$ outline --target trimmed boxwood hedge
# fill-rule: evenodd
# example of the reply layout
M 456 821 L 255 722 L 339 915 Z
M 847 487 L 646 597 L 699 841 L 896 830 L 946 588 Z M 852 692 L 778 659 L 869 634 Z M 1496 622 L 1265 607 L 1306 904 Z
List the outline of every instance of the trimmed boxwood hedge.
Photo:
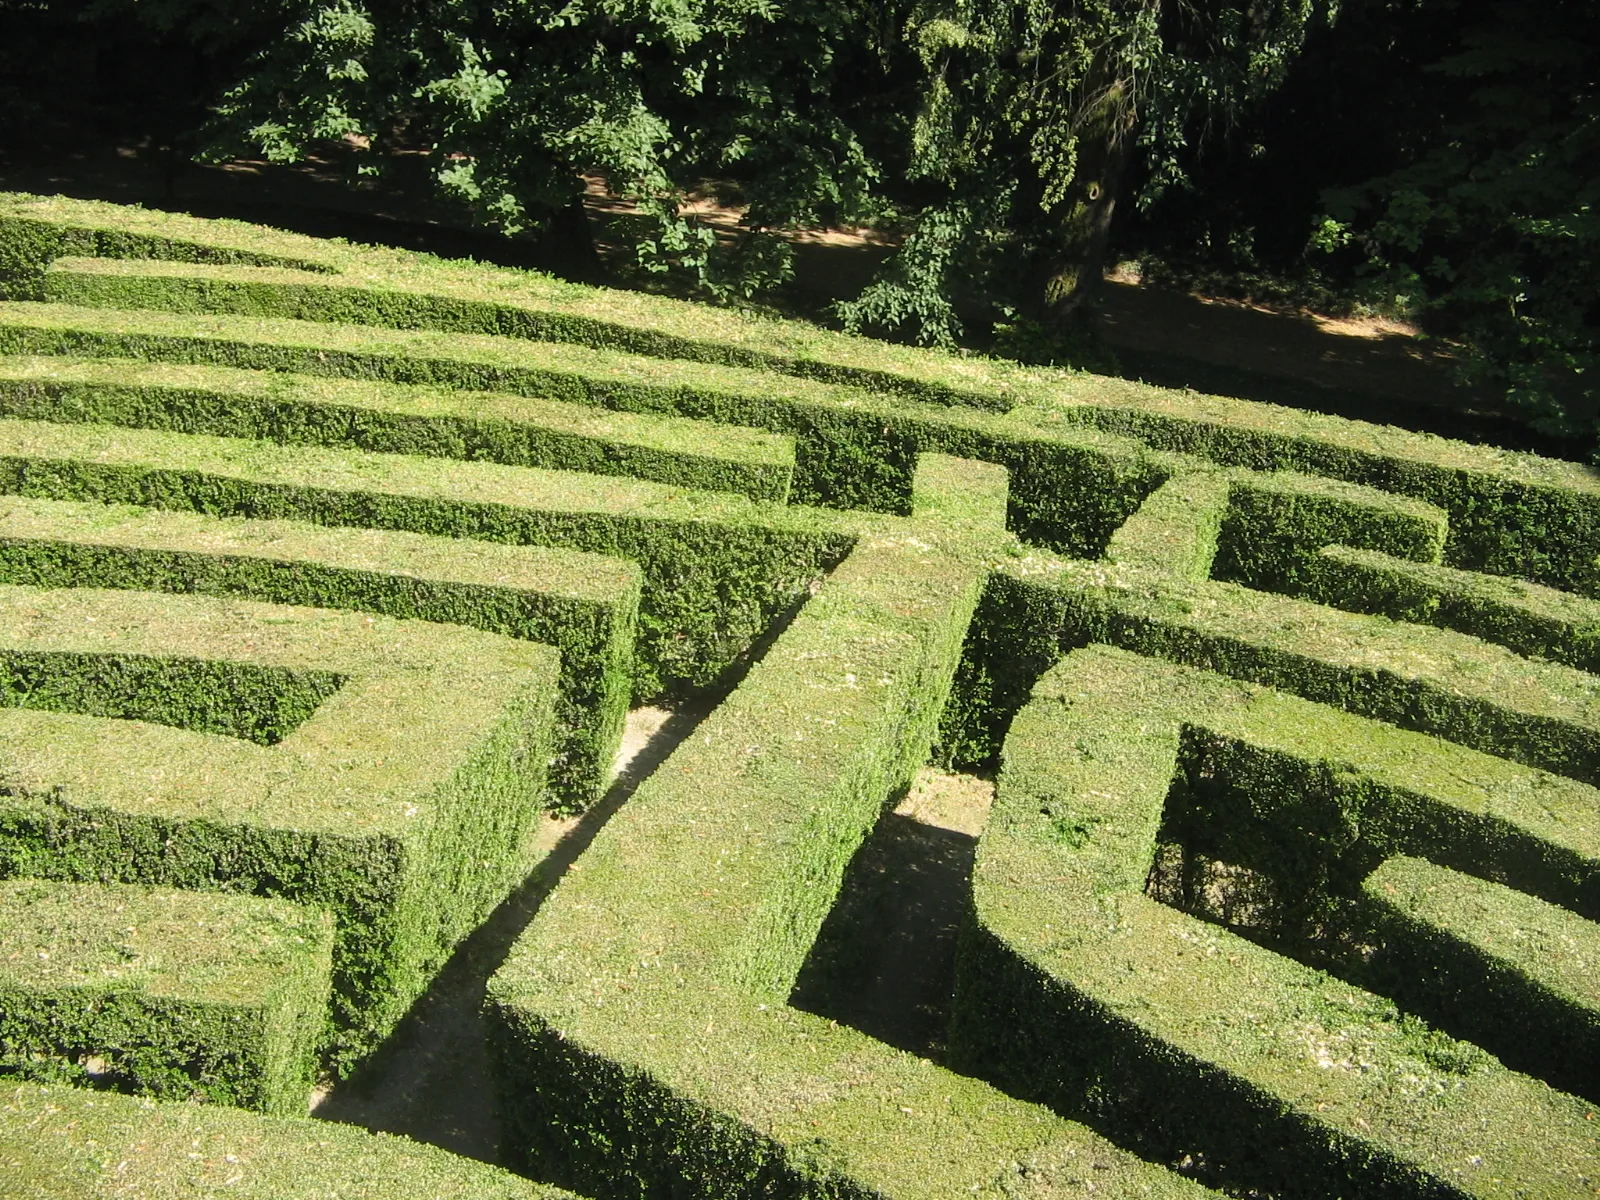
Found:
M 1390 1002 L 1144 895 L 1148 878 L 1189 757 L 1215 743 L 1245 748 L 1194 768 L 1211 785 L 1241 768 L 1250 805 L 1228 809 L 1229 823 L 1274 845 L 1273 829 L 1299 841 L 1324 882 L 1397 850 L 1493 863 L 1518 882 L 1540 882 L 1572 899 L 1571 865 L 1581 865 L 1590 910 L 1600 861 L 1595 791 L 1522 769 L 1521 787 L 1507 786 L 1519 769 L 1464 749 L 1391 729 L 1291 697 L 1103 647 L 1075 652 L 1042 679 L 1008 735 L 995 805 L 974 866 L 972 921 L 963 939 L 951 1050 L 958 1064 L 1068 1114 L 1088 1118 L 1153 1157 L 1192 1156 L 1205 1179 L 1280 1196 L 1587 1196 L 1600 1176 L 1600 1138 L 1590 1106 L 1507 1069 L 1487 1054 L 1400 1014 Z M 1309 886 L 1297 861 L 1274 855 L 1275 876 L 1291 894 Z M 1213 829 L 1219 814 L 1208 811 L 1198 825 Z
M 1087 1130 L 785 1003 L 855 847 L 924 757 L 984 568 L 982 531 L 999 526 L 1004 479 L 991 469 L 933 458 L 921 467 L 922 518 L 866 535 L 733 693 L 641 787 L 547 900 L 490 985 L 493 1043 L 510 1153 L 543 1177 L 615 1199 L 644 1195 L 821 1196 L 1079 1195 L 1092 1182 L 1098 1196 L 1199 1196 L 1194 1185 L 1118 1151 Z
M 11 880 L 0 882 L 0 1073 L 81 1083 L 110 1083 L 173 1099 L 201 1098 L 284 1114 L 304 1113 L 327 1011 L 333 928 L 327 913 L 285 902 L 254 897 L 155 890 L 138 886 Z
M 1587 780 L 1600 780 L 1600 679 L 1560 664 L 1525 659 L 1500 646 L 1448 630 L 1402 625 L 1381 617 L 1350 613 L 1226 582 L 1194 579 L 1194 547 L 1216 518 L 1200 506 L 1166 501 L 1178 491 L 1152 496 L 1150 519 L 1140 513 L 1115 537 L 1116 559 L 1091 563 L 1032 553 L 1008 558 L 988 578 L 956 681 L 957 704 L 947 710 L 941 737 L 945 760 L 968 763 L 992 762 L 1005 727 L 1036 679 L 1067 650 L 1097 641 L 1279 687 L 1325 703 Z
M 1361 967 L 1371 986 L 1453 1034 L 1494 1051 L 1510 1065 L 1595 1102 L 1600 1095 L 1600 932 L 1592 903 L 1585 916 L 1510 888 L 1413 857 L 1396 855 L 1383 863 L 1362 882 L 1364 932 L 1377 948 Z
M 865 437 L 871 425 L 859 422 L 840 444 L 837 429 L 820 438 L 844 452 L 840 470 L 821 466 L 817 485 L 800 484 L 800 496 L 848 505 L 904 509 L 912 453 L 933 450 L 1001 461 L 1014 471 L 1012 526 L 1031 538 L 1070 553 L 1096 553 L 1117 522 L 1100 529 L 1097 547 L 1071 543 L 1072 531 L 1052 528 L 1051 489 L 1045 468 L 1006 459 L 1033 442 L 1090 445 L 1091 428 L 1126 435 L 1148 445 L 1259 470 L 1287 469 L 1376 487 L 1439 505 L 1452 517 L 1448 563 L 1590 592 L 1600 586 L 1600 484 L 1589 469 L 1331 417 L 988 360 L 935 354 L 651 296 L 585 287 L 521 272 L 319 240 L 248 226 L 95 203 L 12 194 L 0 198 L 0 286 L 17 298 L 40 299 L 49 287 L 75 300 L 199 312 L 241 310 L 262 317 L 298 312 L 370 326 L 363 337 L 399 346 L 406 337 L 377 330 L 393 326 L 478 331 L 504 355 L 529 336 L 545 342 L 523 360 L 533 367 L 559 342 L 657 358 L 656 369 L 671 371 L 671 360 L 745 373 L 753 400 L 783 392 L 769 373 L 845 388 L 837 407 L 916 415 L 899 446 Z M 875 492 L 874 463 L 893 464 L 890 493 Z M 337 338 L 321 359 L 334 370 L 344 354 Z M 977 447 L 939 443 L 946 434 L 985 443 Z M 806 436 L 801 434 L 799 473 L 808 474 Z M 284 259 L 322 272 L 284 271 Z M 51 307 L 6 305 L 9 312 Z
M 1515 579 L 1461 571 L 1435 564 L 1411 562 L 1376 551 L 1329 544 L 1310 561 L 1294 593 L 1316 602 L 1352 611 L 1382 615 L 1394 620 L 1441 626 L 1503 645 L 1518 653 L 1564 663 L 1592 673 L 1600 669 L 1600 602 Z
M 788 436 L 661 415 L 638 415 L 545 399 L 391 383 L 246 371 L 222 367 L 0 357 L 0 414 L 53 421 L 76 421 L 264 439 L 287 444 L 346 445 L 363 449 L 624 476 L 710 490 L 726 490 L 781 503 L 787 498 L 793 471 L 794 445 Z
M 266 1116 L 217 1106 L 169 1103 L 67 1087 L 17 1083 L 0 1089 L 0 1171 L 14 1200 L 96 1200 L 113 1194 L 147 1200 L 311 1200 L 573 1200 L 567 1192 L 513 1176 L 506 1171 L 403 1138 L 324 1121 Z
M 477 463 L 110 427 L 0 419 L 0 493 L 202 512 L 213 516 L 277 519 L 525 545 L 564 547 L 637 562 L 643 577 L 635 651 L 633 693 L 639 700 L 709 686 L 848 549 L 853 525 L 821 514 L 753 502 L 730 494 L 686 491 L 662 485 Z
M 579 552 L 374 530 L 322 527 L 287 521 L 235 519 L 102 504 L 3 496 L 0 500 L 0 583 L 58 587 L 83 586 L 238 597 L 280 603 L 354 610 L 457 624 L 552 645 L 561 655 L 560 737 L 551 769 L 551 803 L 562 810 L 583 809 L 607 783 L 630 699 L 640 574 L 632 562 Z
M 326 325 L 296 320 L 0 303 L 0 352 L 20 356 L 110 357 L 137 373 L 131 362 L 236 368 L 542 398 L 641 414 L 664 414 L 768 429 L 795 439 L 794 498 L 804 502 L 895 513 L 908 511 L 912 465 L 919 449 L 983 458 L 1006 465 L 1015 476 L 1010 521 L 1019 531 L 1072 553 L 1097 553 L 1110 533 L 1161 476 L 1143 448 L 1028 409 L 1006 415 L 906 401 L 892 395 L 778 378 L 748 370 L 673 362 L 572 345 L 531 344 L 503 337 Z M 29 367 L 36 375 L 50 370 L 42 364 Z
M 329 1062 L 344 1070 L 390 1030 L 459 939 L 480 922 L 521 875 L 523 838 L 543 801 L 559 663 L 552 648 L 460 627 L 236 600 L 95 590 L 0 587 L 0 660 L 12 685 L 0 691 L 0 740 L 8 771 L 0 802 L 0 875 L 255 894 L 324 907 L 336 918 Z M 279 693 L 283 676 L 314 676 L 321 703 L 271 711 L 262 737 L 245 740 L 258 699 Z
M 1281 409 L 870 342 L 813 328 L 478 266 L 107 205 L 3 195 L 0 207 L 0 494 L 0 580 L 162 591 L 359 609 L 384 629 L 398 617 L 449 621 L 558 645 L 564 659 L 551 744 L 535 751 L 564 807 L 580 807 L 602 779 L 625 691 L 627 610 L 638 601 L 635 698 L 704 688 L 759 656 L 742 686 L 643 787 L 539 913 L 491 993 L 514 1154 L 563 1179 L 610 1194 L 937 1195 L 1195 1194 L 1195 1186 L 1132 1158 L 1067 1120 L 792 1009 L 786 999 L 854 847 L 925 751 L 940 709 L 947 758 L 993 758 L 1013 713 L 1060 655 L 1096 641 L 1295 692 L 1329 710 L 1142 661 L 1094 720 L 1149 701 L 1140 671 L 1165 680 L 1161 704 L 1211 706 L 1214 729 L 1163 714 L 1133 740 L 1177 738 L 1142 871 L 1187 917 L 1141 897 L 1128 924 L 1163 931 L 1138 951 L 1151 974 L 1108 983 L 1119 998 L 1169 973 L 1173 999 L 1229 997 L 1167 970 L 1172 940 L 1186 970 L 1198 914 L 1233 924 L 1246 1001 L 1268 996 L 1311 1021 L 1349 1010 L 1389 1061 L 1444 1089 L 1435 1107 L 1286 1109 L 1244 1076 L 1282 1083 L 1274 1050 L 1204 1027 L 1215 1071 L 1084 1008 L 1112 1061 L 1074 1109 L 1146 1155 L 1234 1187 L 1310 1191 L 1319 1171 L 1372 1194 L 1495 1194 L 1477 1167 L 1510 1164 L 1551 1196 L 1595 1149 L 1552 1095 L 1349 984 L 1385 991 L 1549 1079 L 1580 1086 L 1587 1012 L 1572 980 L 1495 941 L 1497 925 L 1579 940 L 1600 907 L 1592 822 L 1600 770 L 1600 682 L 1589 675 L 1594 603 L 1550 588 L 1600 595 L 1600 482 L 1590 469 Z M 287 762 L 359 684 L 339 663 L 226 652 L 231 625 L 203 652 L 102 653 L 92 634 L 14 611 L 33 639 L 4 653 L 0 740 L 69 784 L 80 745 L 125 792 L 84 820 L 70 790 L 3 797 L 52 838 L 47 874 L 290 895 L 314 874 L 304 830 L 274 816 L 224 855 L 205 808 L 149 814 L 143 777 L 201 747 L 246 781 L 268 754 Z M 1458 1099 L 1500 1089 L 1511 1124 L 1467 1167 L 1439 1158 Z M 1031 791 L 1016 825 L 1078 852 L 1144 808 L 1085 817 Z M 437 885 L 373 875 L 389 844 L 376 833 L 346 846 L 362 920 Z M 340 1070 L 378 1034 L 349 1015 L 395 981 L 363 982 L 338 958 Z M 1401 870 L 1444 881 L 1450 913 L 1387 903 L 1384 882 Z M 1031 1060 L 1004 1044 L 986 1071 L 1009 1060 L 1037 1090 L 1074 1048 L 1051 1035 Z M 985 987 L 1060 1000 L 1046 975 L 995 955 Z M 430 965 L 474 919 L 464 902 L 440 916 L 458 932 L 407 943 Z M 1076 917 L 1046 949 L 1066 955 L 1104 932 Z M 1218 1113 L 1221 1126 L 1258 1115 L 1266 1137 L 1188 1125 Z M 1370 1094 L 1410 1086 L 1379 1070 Z M 1039 752 L 1082 768 L 1067 742 Z M 1276 1146 L 1304 1151 L 1298 1177 Z M 1200 951 L 1194 979 L 1223 969 Z

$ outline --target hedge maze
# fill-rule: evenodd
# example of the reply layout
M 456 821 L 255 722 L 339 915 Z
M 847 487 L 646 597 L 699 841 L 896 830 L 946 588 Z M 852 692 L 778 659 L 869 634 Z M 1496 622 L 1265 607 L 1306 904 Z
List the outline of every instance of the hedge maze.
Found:
M 813 328 L 498 269 L 109 205 L 0 196 L 0 1172 L 19 1196 L 554 1197 L 1579 1197 L 1600 1194 L 1600 620 L 1600 479 L 1584 467 L 1266 406 L 870 343 Z M 310 1086 L 366 1064 L 459 946 L 549 852 L 539 822 L 591 811 L 606 789 L 629 706 L 712 693 L 717 706 L 597 831 L 489 980 L 487 1008 L 506 1170 L 304 1115 Z M 795 1005 L 791 997 L 859 846 L 928 761 L 996 777 L 961 934 L 947 1051 L 934 1063 Z

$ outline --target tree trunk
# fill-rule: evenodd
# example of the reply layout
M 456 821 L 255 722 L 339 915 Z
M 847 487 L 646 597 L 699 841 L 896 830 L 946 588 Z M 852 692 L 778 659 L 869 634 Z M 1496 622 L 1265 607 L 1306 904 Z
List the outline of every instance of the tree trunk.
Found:
M 604 282 L 605 270 L 596 248 L 582 192 L 563 208 L 555 212 L 537 244 L 536 257 L 539 267 L 565 279 L 587 283 Z
M 1101 135 L 1090 146 L 1080 142 L 1079 167 L 1045 266 L 1040 309 L 1043 324 L 1060 329 L 1079 326 L 1086 320 L 1103 282 L 1113 215 L 1118 194 L 1131 149 L 1131 132 L 1108 120 Z

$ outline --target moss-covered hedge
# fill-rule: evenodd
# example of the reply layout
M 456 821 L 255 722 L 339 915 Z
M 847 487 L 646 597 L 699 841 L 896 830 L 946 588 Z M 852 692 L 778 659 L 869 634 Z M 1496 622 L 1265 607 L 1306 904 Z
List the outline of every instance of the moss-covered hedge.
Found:
M 559 665 L 550 647 L 453 626 L 233 600 L 86 589 L 3 587 L 0 591 L 0 654 L 13 676 L 46 661 L 47 706 L 36 700 L 37 689 L 8 689 L 0 723 L 8 779 L 0 801 L 0 876 L 138 883 L 168 888 L 249 893 L 324 907 L 337 921 L 329 1050 L 335 1070 L 350 1064 L 389 1031 L 458 940 L 478 924 L 520 876 L 520 846 L 543 800 Z M 270 744 L 202 730 L 247 727 L 258 689 L 250 679 L 261 670 L 331 675 L 337 683 L 314 709 L 302 708 L 276 724 Z M 218 689 L 231 676 L 246 686 Z
M 245 1200 L 501 1200 L 573 1200 L 568 1192 L 522 1179 L 497 1168 L 402 1138 L 329 1122 L 266 1116 L 216 1106 L 168 1103 L 68 1087 L 10 1083 L 0 1093 L 0 1161 L 8 1196 L 20 1200 L 97 1200 L 115 1194 L 147 1200 L 212 1200 L 220 1195 Z
M 1401 1015 L 1390 1002 L 1145 895 L 1161 837 L 1182 820 L 1184 761 L 1207 743 L 1246 747 L 1248 754 L 1212 758 L 1198 774 L 1212 787 L 1243 762 L 1250 804 L 1227 812 L 1241 839 L 1221 851 L 1298 837 L 1334 891 L 1340 869 L 1399 850 L 1494 863 L 1519 882 L 1540 880 L 1573 900 L 1570 865 L 1582 865 L 1590 905 L 1600 857 L 1593 790 L 1271 692 L 1110 649 L 1094 647 L 1074 653 L 1042 680 L 1008 736 L 995 806 L 974 867 L 974 917 L 963 943 L 952 1051 L 960 1065 L 1069 1114 L 1085 1116 L 1152 1156 L 1192 1155 L 1204 1178 L 1282 1196 L 1582 1196 L 1600 1175 L 1600 1138 L 1589 1105 L 1508 1070 L 1484 1052 Z M 1274 856 L 1272 866 L 1285 903 L 1309 889 L 1296 861 Z M 1263 868 L 1259 860 L 1228 858 L 1242 869 Z
M 1007 723 L 1039 676 L 1067 650 L 1098 641 L 1281 688 L 1302 696 L 1584 780 L 1600 781 L 1600 679 L 1563 665 L 1522 658 L 1506 648 L 1448 630 L 1399 624 L 1386 618 L 1346 612 L 1226 582 L 1197 581 L 1148 566 L 1160 553 L 1152 548 L 1140 563 L 1076 561 L 1035 554 L 1009 557 L 989 576 L 955 685 L 961 703 L 948 710 L 942 732 L 943 755 L 956 762 L 992 762 Z M 1174 562 L 1189 550 L 1180 539 Z
M 1503 645 L 1520 654 L 1561 662 L 1594 674 L 1600 667 L 1600 605 L 1589 599 L 1522 581 L 1398 559 L 1378 551 L 1328 544 L 1309 562 L 1294 592 L 1316 602 L 1348 610 L 1385 616 L 1391 619 L 1448 628 Z
M 300 237 L 254 227 L 85 202 L 9 194 L 0 204 L 0 271 L 12 296 L 37 300 L 50 292 L 83 303 L 200 313 L 234 311 L 269 319 L 296 312 L 328 322 L 319 329 L 342 332 L 346 323 L 369 326 L 361 341 L 407 342 L 397 328 L 458 330 L 457 343 L 483 337 L 505 354 L 531 336 L 545 345 L 523 361 L 536 369 L 556 343 L 653 358 L 659 371 L 677 362 L 764 378 L 749 396 L 783 396 L 782 378 L 845 389 L 809 450 L 799 431 L 802 498 L 904 510 L 914 450 L 933 450 L 1003 461 L 1015 474 L 1012 527 L 1059 549 L 1083 554 L 1073 531 L 1052 528 L 1050 511 L 1031 515 L 1031 506 L 1052 496 L 1041 465 L 1006 460 L 1032 442 L 1084 446 L 1092 428 L 1127 435 L 1147 445 L 1259 470 L 1289 470 L 1364 484 L 1436 504 L 1452 517 L 1449 563 L 1591 592 L 1600 584 L 1595 565 L 1600 539 L 1600 488 L 1591 470 L 1330 417 L 987 360 L 928 353 L 659 298 L 566 284 L 531 274 Z M 880 422 L 884 437 L 870 438 L 871 421 L 847 420 L 848 409 L 880 415 L 899 406 L 910 423 Z M 334 338 L 317 361 L 342 374 L 348 338 Z M 786 403 L 776 403 L 767 419 L 720 417 L 744 425 L 794 420 Z M 976 430 L 981 448 L 939 442 L 947 433 L 969 439 Z M 1102 546 L 1115 521 L 1098 532 Z
M 1406 855 L 1387 859 L 1362 882 L 1362 933 L 1376 949 L 1361 965 L 1361 974 L 1375 988 L 1453 1034 L 1495 1051 L 1507 1064 L 1595 1102 L 1600 1095 L 1600 932 L 1592 906 L 1584 916 L 1505 886 Z
M 924 756 L 983 570 L 981 530 L 998 526 L 1004 497 L 994 473 L 969 464 L 925 460 L 926 517 L 866 536 L 722 706 L 644 784 L 545 903 L 489 987 L 509 1151 L 542 1176 L 607 1197 L 656 1195 L 809 1196 L 1077 1195 L 1089 1181 L 1107 1196 L 1197 1195 L 1186 1182 L 1122 1154 L 1086 1130 L 784 1003 L 855 848 Z
M 154 890 L 135 886 L 11 880 L 0 883 L 0 1073 L 82 1083 L 109 1083 L 172 1099 L 202 1098 L 283 1114 L 304 1113 L 326 1018 L 334 928 L 326 912 L 257 897 Z
M 84 586 L 239 597 L 268 602 L 345 609 L 463 625 L 552 645 L 561 655 L 560 735 L 551 771 L 551 803 L 568 810 L 588 806 L 607 782 L 630 698 L 640 578 L 636 564 L 593 554 L 383 531 L 322 527 L 287 521 L 234 519 L 133 507 L 0 496 L 0 582 L 48 587 Z M 251 712 L 292 701 L 294 689 L 266 689 Z M 311 695 L 312 709 L 324 697 Z

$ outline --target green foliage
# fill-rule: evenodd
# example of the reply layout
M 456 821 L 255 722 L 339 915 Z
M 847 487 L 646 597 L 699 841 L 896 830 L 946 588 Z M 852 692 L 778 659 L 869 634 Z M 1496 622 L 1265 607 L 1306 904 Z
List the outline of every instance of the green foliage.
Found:
M 1593 165 L 1600 152 L 1600 46 L 1592 6 L 1580 0 L 1471 4 L 1438 0 L 1431 7 L 1451 22 L 1447 52 L 1431 69 L 1441 78 L 1446 118 L 1416 158 L 1385 176 L 1327 194 L 1328 214 L 1315 235 L 1315 245 L 1330 250 L 1355 241 L 1392 291 L 1409 293 L 1462 348 L 1460 375 L 1527 409 L 1535 426 L 1550 432 L 1582 435 L 1594 432 L 1600 412 L 1600 332 L 1600 215 L 1600 178 Z
M 0 620 L 7 658 L 57 663 L 51 705 L 0 708 L 0 737 L 8 747 L 8 787 L 0 802 L 0 875 L 256 894 L 326 908 L 335 919 L 331 1026 L 326 1044 L 334 1070 L 346 1070 L 390 1031 L 456 943 L 502 899 L 516 875 L 524 832 L 543 800 L 558 666 L 553 649 L 455 626 L 204 597 L 21 586 L 0 588 Z M 249 712 L 250 690 L 216 696 L 216 676 L 230 669 L 243 678 L 258 661 L 279 668 L 333 671 L 339 690 L 270 746 L 211 733 L 214 711 L 227 701 Z M 107 713 L 150 714 L 170 724 L 85 719 Z
M 1394 1004 L 1285 955 L 1285 937 L 1248 906 L 1208 923 L 1144 894 L 1162 836 L 1191 836 L 1235 871 L 1270 871 L 1279 912 L 1394 853 L 1424 853 L 1510 874 L 1521 889 L 1545 893 L 1592 916 L 1600 843 L 1566 819 L 1593 806 L 1594 791 L 1289 697 L 1097 646 L 1074 653 L 1042 680 L 1010 731 L 994 809 L 974 867 L 973 921 L 964 940 L 951 1045 L 960 1065 L 1070 1114 L 1089 1117 L 1152 1156 L 1196 1155 L 1199 1175 L 1215 1185 L 1282 1196 L 1505 1195 L 1504 1181 L 1541 1196 L 1584 1196 L 1600 1163 L 1590 1108 L 1397 1011 Z M 1186 786 L 1228 787 L 1243 793 L 1188 817 Z M 1074 846 L 1054 834 L 1064 815 L 1079 819 L 1089 836 Z M 1487 919 L 1499 920 L 1529 903 L 1522 896 Z M 1517 841 L 1543 841 L 1544 862 Z M 1492 794 L 1495 819 L 1479 818 Z
M 109 1188 L 131 1189 L 149 1200 L 198 1200 L 224 1192 L 241 1200 L 301 1200 L 314 1195 L 380 1200 L 387 1197 L 426 1197 L 430 1200 L 573 1200 L 570 1194 L 425 1144 L 336 1122 L 267 1116 L 211 1105 L 164 1103 L 69 1087 L 9 1083 L 0 1097 L 8 1187 L 25 1200 L 46 1200 L 102 1194 Z
M 490 984 L 496 1064 L 503 1085 L 511 1153 L 545 1176 L 609 1197 L 707 1191 L 788 1197 L 1001 1194 L 1020 1177 L 1034 1196 L 1063 1197 L 1077 1191 L 1084 1162 L 1092 1163 L 1096 1185 L 1112 1195 L 1178 1197 L 1203 1195 L 1160 1168 L 1139 1163 L 1073 1124 L 786 1004 L 797 974 L 839 887 L 845 865 L 883 808 L 925 757 L 983 569 L 982 548 L 1004 513 L 1003 474 L 991 467 L 928 456 L 919 464 L 917 513 L 864 538 L 728 699 L 647 781 L 628 808 L 600 832 L 579 873 L 544 905 Z
M 281 901 L 102 884 L 65 884 L 34 880 L 0 882 L 0 1071 L 12 1076 L 104 1085 L 180 1100 L 201 1098 L 286 1115 L 301 1114 L 313 1079 L 327 1006 L 333 930 L 328 914 Z
M 1178 154 L 1198 121 L 1225 121 L 1280 83 L 1307 33 L 1326 11 L 1313 0 L 1280 0 L 1250 7 L 1177 5 L 1158 0 L 1081 0 L 1061 6 L 1003 0 L 923 0 L 912 7 L 906 34 L 923 72 L 906 176 L 930 191 L 914 228 L 877 283 L 838 310 L 848 328 L 898 332 L 928 344 L 949 345 L 961 330 L 956 305 L 963 299 L 1060 326 L 1092 295 L 1104 265 L 1109 229 L 1129 159 L 1138 145 L 1155 165 L 1149 190 L 1160 190 L 1180 175 Z
M 595 801 L 606 782 L 632 692 L 640 573 L 634 563 L 577 552 L 441 539 L 389 531 L 332 529 L 282 521 L 256 521 L 12 496 L 0 503 L 0 582 L 46 587 L 94 587 L 231 596 L 275 603 L 349 609 L 467 626 L 551 645 L 561 653 L 558 744 L 551 765 L 551 806 L 576 811 Z M 101 715 L 147 720 L 275 744 L 344 682 L 335 674 L 235 665 L 183 664 L 187 674 L 210 673 L 207 687 L 183 687 L 174 666 L 159 660 L 140 668 L 151 680 L 135 691 L 113 689 L 112 678 L 130 668 L 101 668 L 105 699 L 96 701 Z M 13 663 L 0 681 L 0 700 L 36 708 L 57 707 L 37 665 L 25 672 Z M 56 671 L 73 711 L 86 711 L 84 689 L 68 672 Z M 172 709 L 183 702 L 205 704 L 203 711 Z M 56 494 L 72 491 L 58 476 Z

